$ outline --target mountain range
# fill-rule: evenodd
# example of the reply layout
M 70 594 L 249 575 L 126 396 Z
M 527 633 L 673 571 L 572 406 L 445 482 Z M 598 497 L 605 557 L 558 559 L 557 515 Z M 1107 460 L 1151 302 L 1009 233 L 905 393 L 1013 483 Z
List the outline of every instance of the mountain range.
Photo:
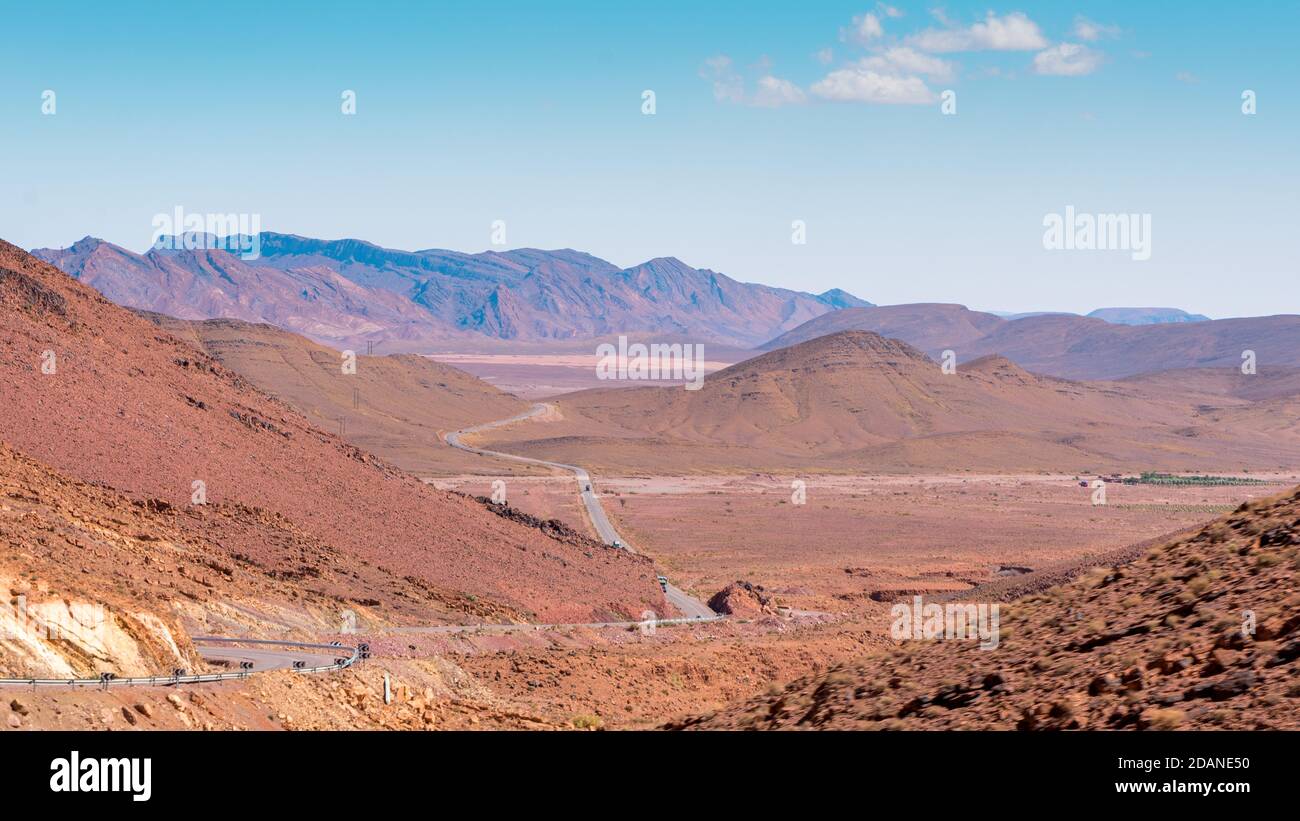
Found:
M 1131 325 L 1141 325 L 1183 323 L 1208 321 L 1209 317 L 1199 314 L 1192 314 L 1180 309 L 1170 308 L 1117 308 L 1099 308 L 1087 314 L 1088 317 L 1100 319 L 1114 324 Z
M 901 340 L 936 358 L 951 349 L 963 363 L 996 353 L 1035 373 L 1073 379 L 1117 379 L 1174 369 L 1239 367 L 1250 353 L 1259 370 L 1300 367 L 1300 315 L 1212 320 L 1174 308 L 1100 308 L 1085 316 L 1066 313 L 1036 313 L 1006 316 L 940 303 L 876 306 L 838 288 L 814 294 L 748 283 L 665 256 L 625 269 L 581 251 L 524 249 L 472 254 L 443 250 L 398 251 L 357 240 L 323 240 L 266 232 L 259 235 L 260 257 L 248 261 L 217 246 L 218 242 L 178 243 L 139 254 L 88 236 L 65 249 L 38 249 L 32 253 L 125 306 L 188 320 L 222 318 L 274 325 L 332 347 L 359 349 L 369 343 L 383 343 L 383 353 L 452 351 L 552 353 L 625 333 L 667 341 L 704 342 L 738 362 L 749 350 L 770 351 L 841 331 L 864 330 Z
M 953 350 L 959 363 L 999 354 L 1034 373 L 1073 379 L 1119 379 L 1141 374 L 1196 368 L 1241 368 L 1245 352 L 1253 352 L 1257 373 L 1300 366 L 1300 316 L 1291 315 L 1145 324 L 1117 324 L 1100 318 L 1066 314 L 1039 314 L 1010 319 L 949 304 L 917 304 L 846 309 L 820 316 L 763 344 L 761 350 L 774 350 L 829 334 L 852 330 L 867 331 L 902 340 L 938 358 L 946 350 Z
M 1143 307 L 1109 307 L 1096 309 L 1086 314 L 1087 317 L 1101 319 L 1114 324 L 1133 325 L 1144 325 L 1208 321 L 1209 317 L 1199 314 L 1194 314 L 1175 308 Z M 1074 313 L 1041 311 L 1027 312 L 995 312 L 995 316 L 1010 320 L 1049 315 L 1080 316 Z
M 848 307 L 865 307 L 872 304 L 836 288 L 819 295 L 742 282 L 708 269 L 696 269 L 672 257 L 658 258 L 625 269 L 581 251 L 524 249 L 473 254 L 442 250 L 398 251 L 353 239 L 330 241 L 267 232 L 260 235 L 260 258 L 246 261 L 211 242 L 189 243 L 203 248 L 187 251 L 183 242 L 139 254 L 89 236 L 64 249 L 37 249 L 32 252 L 122 305 L 186 319 L 229 318 L 271 323 L 333 346 L 350 346 L 366 340 L 385 342 L 387 351 L 500 340 L 525 342 L 577 340 L 627 333 L 644 333 L 749 348 L 821 314 Z

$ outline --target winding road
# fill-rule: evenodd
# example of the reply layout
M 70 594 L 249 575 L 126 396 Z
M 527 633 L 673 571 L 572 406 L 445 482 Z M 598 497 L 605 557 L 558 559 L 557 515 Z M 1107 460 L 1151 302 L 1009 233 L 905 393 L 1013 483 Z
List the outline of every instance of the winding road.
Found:
M 502 427 L 536 417 L 552 409 L 547 403 L 537 403 L 528 411 L 506 419 L 474 426 L 446 434 L 445 439 L 450 446 L 475 454 L 572 472 L 578 483 L 579 492 L 590 519 L 600 539 L 608 545 L 617 546 L 631 553 L 637 553 L 611 524 L 595 492 L 589 473 L 582 467 L 479 448 L 465 443 L 461 437 Z M 667 599 L 687 620 L 712 621 L 724 618 L 702 602 L 669 583 L 664 591 Z
M 360 648 L 333 644 L 204 636 L 193 636 L 193 642 L 203 659 L 231 665 L 247 663 L 248 667 L 220 673 L 113 678 L 66 678 L 62 679 L 0 678 L 0 687 L 80 687 L 171 686 L 243 679 L 253 673 L 284 669 L 307 674 L 343 670 L 353 665 L 361 657 Z M 538 402 L 528 411 L 510 418 L 447 433 L 444 440 L 451 446 L 474 454 L 571 472 L 575 477 L 584 506 L 600 539 L 610 546 L 636 553 L 610 522 L 593 488 L 590 474 L 582 467 L 480 448 L 464 443 L 461 437 L 527 420 L 547 412 L 552 406 Z M 383 629 L 387 633 L 517 632 L 572 627 L 624 627 L 721 621 L 724 617 L 673 584 L 666 584 L 665 598 L 683 617 L 677 618 L 580 624 L 504 624 L 448 625 Z

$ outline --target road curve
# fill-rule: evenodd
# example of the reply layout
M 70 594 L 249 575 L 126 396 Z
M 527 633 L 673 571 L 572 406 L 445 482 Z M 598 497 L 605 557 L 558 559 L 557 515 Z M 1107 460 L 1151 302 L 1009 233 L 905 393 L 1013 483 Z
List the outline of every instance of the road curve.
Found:
M 475 454 L 572 472 L 577 480 L 580 495 L 589 517 L 600 539 L 611 547 L 616 544 L 631 553 L 637 553 L 618 533 L 610 522 L 594 490 L 589 473 L 583 467 L 479 448 L 465 443 L 462 437 L 527 420 L 547 412 L 550 406 L 545 403 L 537 403 L 528 411 L 506 419 L 474 426 L 445 434 L 445 440 L 450 446 Z M 724 618 L 706 605 L 670 583 L 665 592 L 666 599 L 688 620 L 712 621 Z
M 236 665 L 240 662 L 246 661 L 252 664 L 249 672 L 262 672 L 281 669 L 323 669 L 335 666 L 335 659 L 350 658 L 354 649 L 327 645 L 276 642 L 275 646 L 289 649 L 267 649 L 270 645 L 235 639 L 221 639 L 214 637 L 196 637 L 193 641 L 201 656 L 207 661 L 224 661 Z M 304 662 L 305 668 L 294 668 L 295 662 Z

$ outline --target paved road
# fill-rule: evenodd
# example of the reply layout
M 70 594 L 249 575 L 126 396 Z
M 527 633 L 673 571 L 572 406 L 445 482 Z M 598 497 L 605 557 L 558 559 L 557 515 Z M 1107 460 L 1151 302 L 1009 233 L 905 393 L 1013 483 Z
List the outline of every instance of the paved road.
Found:
M 358 648 L 333 644 L 196 636 L 191 639 L 204 659 L 228 661 L 236 665 L 242 661 L 251 662 L 250 668 L 220 673 L 118 678 L 106 681 L 99 678 L 49 679 L 0 679 L 0 687 L 83 687 L 172 686 L 185 684 L 208 683 L 246 678 L 249 674 L 278 669 L 290 669 L 300 673 L 315 673 L 342 670 L 354 664 L 360 657 Z M 306 666 L 301 668 L 292 667 L 295 661 L 303 661 Z
M 648 629 L 657 626 L 680 624 L 695 624 L 705 621 L 719 621 L 722 617 L 715 613 L 709 618 L 688 617 L 663 619 L 651 617 L 641 621 L 618 621 L 583 623 L 487 623 L 468 625 L 438 625 L 395 627 L 378 627 L 362 632 L 366 634 L 457 634 L 464 633 L 487 634 L 501 634 L 584 628 L 637 628 Z
M 311 668 L 333 665 L 335 658 L 340 657 L 329 653 L 311 652 L 292 650 L 275 650 L 229 644 L 206 644 L 196 641 L 196 647 L 205 660 L 215 662 L 227 661 L 233 669 L 237 669 L 240 662 L 247 661 L 253 664 L 251 672 L 261 672 L 280 669 L 293 669 L 294 662 L 301 661 Z
M 0 686 L 45 687 L 60 686 L 87 687 L 158 686 L 214 682 L 244 678 L 249 674 L 281 669 L 312 673 L 346 669 L 358 660 L 358 648 L 316 643 L 195 636 L 193 641 L 201 656 L 210 661 L 227 662 L 233 667 L 242 662 L 249 662 L 251 667 L 219 673 L 173 676 L 118 678 L 107 681 L 97 678 L 75 679 L 0 679 Z M 610 522 L 593 488 L 589 473 L 582 467 L 478 448 L 463 443 L 462 436 L 522 421 L 546 412 L 550 407 L 539 402 L 528 411 L 511 418 L 448 433 L 445 438 L 449 445 L 472 453 L 571 472 L 577 481 L 581 498 L 598 535 L 608 546 L 616 544 L 631 553 L 636 552 L 618 533 Z M 652 622 L 619 621 L 587 624 L 511 625 L 507 624 L 449 625 L 382 629 L 382 632 L 436 633 L 484 632 L 510 632 L 583 627 L 645 627 Z M 692 623 L 724 619 L 706 605 L 673 585 L 667 584 L 666 599 L 685 617 L 680 619 L 656 619 L 653 624 Z M 304 662 L 305 668 L 294 668 L 295 662 Z
M 480 455 L 505 459 L 517 462 L 563 470 L 573 473 L 578 483 L 579 492 L 590 519 L 601 540 L 611 546 L 616 544 L 631 553 L 637 553 L 611 524 L 594 490 L 589 473 L 582 467 L 474 447 L 463 442 L 463 436 L 505 426 L 532 418 L 547 412 L 551 407 L 544 403 L 537 403 L 530 410 L 507 419 L 475 426 L 446 434 L 446 442 L 453 447 Z M 717 620 L 723 618 L 706 605 L 670 583 L 665 594 L 668 601 L 686 618 L 694 620 Z

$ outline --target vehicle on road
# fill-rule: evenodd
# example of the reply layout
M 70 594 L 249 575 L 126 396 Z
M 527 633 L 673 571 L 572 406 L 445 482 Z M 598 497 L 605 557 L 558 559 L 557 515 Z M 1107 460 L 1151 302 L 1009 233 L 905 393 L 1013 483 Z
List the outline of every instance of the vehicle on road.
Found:
M 668 580 L 666 576 L 660 575 L 657 579 L 664 593 L 667 593 L 668 589 Z

